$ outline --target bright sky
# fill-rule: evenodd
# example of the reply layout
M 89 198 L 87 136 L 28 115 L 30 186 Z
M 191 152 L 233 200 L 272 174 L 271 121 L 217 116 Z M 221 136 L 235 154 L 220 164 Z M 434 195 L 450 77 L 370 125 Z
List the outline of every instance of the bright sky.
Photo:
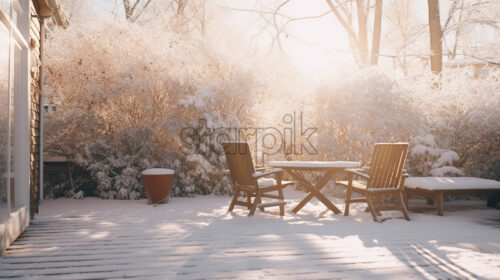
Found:
M 352 64 L 352 59 L 346 33 L 331 13 L 320 18 L 296 21 L 291 23 L 287 26 L 287 31 L 288 37 L 282 36 L 282 47 L 285 53 L 300 66 L 303 71 L 315 74 L 330 72 L 342 64 Z M 260 27 L 265 25 L 264 21 L 258 21 L 259 15 L 256 13 L 240 11 L 233 11 L 227 14 L 235 24 L 234 28 L 240 30 L 254 46 L 262 48 L 268 47 L 271 41 L 271 36 L 267 33 L 263 32 L 258 36 Z M 317 16 L 324 13 L 330 9 L 324 1 L 292 1 L 281 11 L 291 17 Z M 263 4 L 255 3 L 260 1 L 236 0 L 221 0 L 221 6 L 231 7 L 237 9 L 262 9 Z M 274 31 L 271 27 L 269 30 Z

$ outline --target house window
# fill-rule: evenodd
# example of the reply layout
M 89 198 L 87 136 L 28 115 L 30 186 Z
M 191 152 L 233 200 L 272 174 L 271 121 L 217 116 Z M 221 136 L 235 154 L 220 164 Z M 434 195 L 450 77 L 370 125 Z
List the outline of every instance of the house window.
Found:
M 29 127 L 30 123 L 29 114 L 29 89 L 28 85 L 29 59 L 29 51 L 26 39 L 29 35 L 29 17 L 27 12 L 29 8 L 29 1 L 10 1 L 5 5 L 6 0 L 0 0 L 0 133 L 0 223 L 4 222 L 12 212 L 29 205 L 29 169 L 29 150 L 30 146 Z M 10 14 L 5 12 L 11 4 Z

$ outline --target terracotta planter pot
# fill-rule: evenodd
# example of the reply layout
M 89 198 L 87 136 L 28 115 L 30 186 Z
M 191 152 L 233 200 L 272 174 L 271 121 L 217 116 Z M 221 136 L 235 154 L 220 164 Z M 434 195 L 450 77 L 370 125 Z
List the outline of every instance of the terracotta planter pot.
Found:
M 148 204 L 152 204 L 167 203 L 169 199 L 174 176 L 174 171 L 169 169 L 155 168 L 145 170 L 141 173 L 143 182 L 146 192 L 148 199 Z

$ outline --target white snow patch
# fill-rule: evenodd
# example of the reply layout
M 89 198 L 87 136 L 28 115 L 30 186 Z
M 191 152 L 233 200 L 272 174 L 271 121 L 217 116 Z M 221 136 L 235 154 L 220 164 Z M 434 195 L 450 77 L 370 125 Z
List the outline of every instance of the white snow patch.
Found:
M 263 188 L 265 187 L 269 187 L 277 184 L 277 181 L 273 178 L 260 178 L 262 179 L 258 179 L 258 183 L 259 187 Z
M 421 144 L 417 144 L 411 149 L 411 153 L 414 155 L 422 155 L 427 153 L 434 156 L 438 156 L 443 152 L 441 151 L 443 150 L 430 147 Z
M 189 107 L 191 106 L 197 109 L 201 109 L 205 107 L 214 103 L 215 96 L 215 92 L 211 90 L 208 88 L 202 88 L 195 92 L 195 94 L 191 96 L 187 96 L 186 98 L 180 100 L 178 104 L 185 106 L 185 107 Z
M 405 180 L 405 187 L 414 189 L 417 188 L 431 190 L 455 190 L 492 189 L 496 189 L 500 190 L 500 182 L 493 180 L 471 177 L 410 177 Z
M 360 166 L 360 162 L 348 161 L 270 161 L 269 165 L 273 167 L 286 167 L 307 168 L 356 168 Z
M 80 191 L 74 194 L 72 198 L 75 199 L 84 199 L 84 195 L 82 190 L 80 190 Z
M 445 151 L 442 153 L 437 161 L 441 164 L 450 164 L 454 161 L 458 160 L 459 158 L 458 154 L 456 152 L 449 150 L 447 151 Z
M 154 168 L 150 169 L 143 170 L 141 174 L 144 175 L 172 175 L 175 173 L 174 170 L 161 168 Z
M 426 134 L 428 135 L 415 136 L 413 140 L 418 143 L 420 143 L 429 146 L 436 146 L 435 139 L 434 135 L 430 134 Z
M 464 175 L 462 171 L 459 169 L 455 167 L 451 166 L 441 166 L 443 167 L 438 167 L 431 170 L 430 173 L 432 176 L 437 177 L 443 177 L 447 175 L 455 175 L 462 176 Z

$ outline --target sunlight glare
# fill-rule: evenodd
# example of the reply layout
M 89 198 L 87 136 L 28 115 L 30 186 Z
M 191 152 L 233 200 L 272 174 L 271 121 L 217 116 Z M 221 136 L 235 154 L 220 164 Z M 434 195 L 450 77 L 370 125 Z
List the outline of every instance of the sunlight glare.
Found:
M 90 235 L 89 237 L 93 239 L 100 239 L 108 237 L 110 234 L 109 232 L 105 231 L 101 232 L 100 232 Z

